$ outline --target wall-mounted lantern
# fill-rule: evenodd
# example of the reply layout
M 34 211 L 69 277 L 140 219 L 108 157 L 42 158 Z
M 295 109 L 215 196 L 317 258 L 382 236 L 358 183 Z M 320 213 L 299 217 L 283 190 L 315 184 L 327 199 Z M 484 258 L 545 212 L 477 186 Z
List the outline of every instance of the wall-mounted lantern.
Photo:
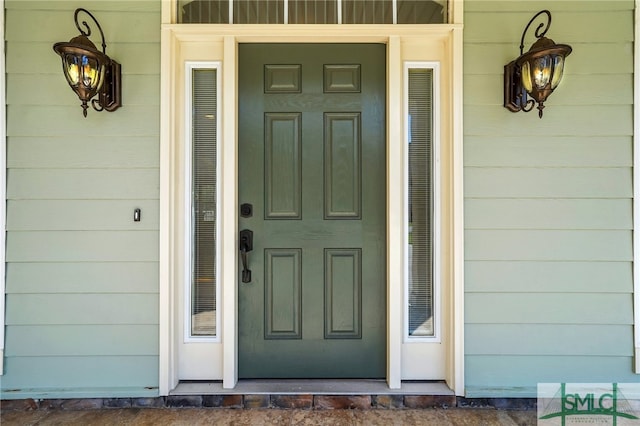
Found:
M 96 18 L 84 8 L 77 8 L 74 14 L 75 25 L 81 34 L 66 42 L 60 42 L 53 45 L 54 51 L 61 56 L 64 76 L 70 86 L 82 102 L 83 116 L 87 116 L 88 101 L 96 111 L 113 111 L 121 106 L 121 65 L 106 55 L 106 45 L 103 32 Z M 78 16 L 79 12 L 83 12 L 93 19 L 100 33 L 102 40 L 102 53 L 88 38 L 91 34 L 91 30 L 86 21 L 82 21 L 83 28 L 79 25 Z M 98 99 L 92 99 L 97 93 Z
M 551 13 L 547 10 L 542 10 L 535 15 L 526 26 L 521 38 L 519 57 L 504 67 L 504 107 L 513 112 L 524 111 L 531 111 L 536 103 L 540 118 L 542 118 L 545 101 L 558 85 L 562 78 L 565 59 L 573 50 L 570 46 L 563 44 L 557 44 L 552 40 L 544 36 L 551 26 Z M 537 40 L 527 53 L 523 54 L 524 40 L 527 31 L 536 18 L 544 13 L 549 18 L 543 32 L 544 23 L 540 23 L 536 29 L 535 34 Z

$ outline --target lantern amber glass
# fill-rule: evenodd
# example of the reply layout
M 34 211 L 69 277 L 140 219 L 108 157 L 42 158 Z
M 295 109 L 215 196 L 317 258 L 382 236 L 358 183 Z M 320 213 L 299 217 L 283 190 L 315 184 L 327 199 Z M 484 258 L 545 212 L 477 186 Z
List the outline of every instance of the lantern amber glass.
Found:
M 520 77 L 521 83 L 526 92 L 530 96 L 539 104 L 545 101 L 561 81 L 563 73 L 564 63 L 564 57 L 571 53 L 571 47 L 564 45 L 557 45 L 551 40 L 544 37 L 534 44 L 528 52 L 524 54 L 515 61 L 520 68 L 521 72 Z
M 555 89 L 560 82 L 562 78 L 563 74 L 564 62 L 564 57 L 560 55 L 556 55 L 553 59 L 554 63 L 554 70 L 553 77 L 551 82 L 551 86 L 552 90 Z

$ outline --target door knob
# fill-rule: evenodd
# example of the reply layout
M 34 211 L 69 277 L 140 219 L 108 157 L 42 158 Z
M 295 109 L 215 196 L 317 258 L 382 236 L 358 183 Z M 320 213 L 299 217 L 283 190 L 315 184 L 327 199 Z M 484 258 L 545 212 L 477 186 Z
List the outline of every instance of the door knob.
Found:
M 239 245 L 241 256 L 242 263 L 243 267 L 242 274 L 242 282 L 247 283 L 251 282 L 251 271 L 248 267 L 248 252 L 253 251 L 253 231 L 245 229 L 240 232 L 240 238 Z

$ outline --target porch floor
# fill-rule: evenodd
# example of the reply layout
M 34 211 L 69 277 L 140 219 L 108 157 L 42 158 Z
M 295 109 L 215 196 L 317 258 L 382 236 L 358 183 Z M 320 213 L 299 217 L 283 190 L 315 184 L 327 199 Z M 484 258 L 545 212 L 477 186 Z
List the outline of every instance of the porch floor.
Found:
M 240 380 L 233 389 L 224 389 L 221 382 L 197 381 L 182 381 L 169 395 L 250 395 L 271 394 L 290 395 L 422 395 L 454 396 L 453 391 L 443 382 L 435 381 L 423 382 L 403 381 L 400 389 L 390 389 L 384 380 L 310 380 Z

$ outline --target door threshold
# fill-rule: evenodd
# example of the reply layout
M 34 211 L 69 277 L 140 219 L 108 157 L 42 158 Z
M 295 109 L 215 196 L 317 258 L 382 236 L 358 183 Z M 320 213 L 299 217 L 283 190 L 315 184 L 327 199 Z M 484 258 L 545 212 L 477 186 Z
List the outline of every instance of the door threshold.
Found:
M 239 380 L 234 389 L 224 389 L 221 381 L 181 381 L 175 389 L 171 391 L 170 395 L 283 395 L 424 395 L 453 396 L 454 392 L 442 381 L 402 381 L 400 389 L 390 389 L 385 380 L 358 379 L 271 379 L 269 380 Z

